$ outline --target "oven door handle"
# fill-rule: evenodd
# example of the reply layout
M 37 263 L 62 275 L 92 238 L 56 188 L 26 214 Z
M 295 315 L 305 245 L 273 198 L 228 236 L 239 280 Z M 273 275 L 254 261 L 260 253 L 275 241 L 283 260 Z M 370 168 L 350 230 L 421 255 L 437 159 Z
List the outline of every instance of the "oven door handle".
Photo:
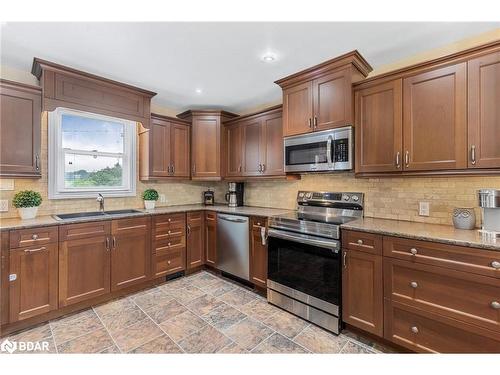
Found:
M 333 162 L 332 159 L 332 143 L 333 139 L 331 135 L 328 137 L 327 144 L 327 152 L 326 150 L 327 156 L 327 162 L 329 166 L 331 166 Z
M 335 250 L 335 252 L 338 252 L 340 247 L 340 242 L 333 240 L 326 240 L 314 238 L 312 236 L 301 234 L 291 234 L 287 232 L 270 228 L 268 231 L 268 237 L 271 237 L 298 242 L 306 244 Z

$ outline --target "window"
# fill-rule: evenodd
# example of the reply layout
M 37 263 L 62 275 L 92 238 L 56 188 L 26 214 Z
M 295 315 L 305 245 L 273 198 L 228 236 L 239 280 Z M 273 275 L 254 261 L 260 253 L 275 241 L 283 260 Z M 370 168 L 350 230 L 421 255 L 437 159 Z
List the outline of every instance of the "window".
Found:
M 96 193 L 101 193 L 105 196 L 119 197 L 136 195 L 136 164 L 135 160 L 136 140 L 136 122 L 101 115 L 62 108 L 58 108 L 49 114 L 49 199 L 82 198 L 96 197 Z

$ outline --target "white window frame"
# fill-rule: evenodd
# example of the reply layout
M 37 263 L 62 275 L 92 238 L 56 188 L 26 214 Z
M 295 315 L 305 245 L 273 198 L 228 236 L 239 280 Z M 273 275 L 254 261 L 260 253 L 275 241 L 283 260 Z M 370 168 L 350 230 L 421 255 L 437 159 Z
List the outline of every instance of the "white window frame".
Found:
M 48 113 L 48 193 L 49 199 L 93 198 L 99 193 L 106 197 L 123 197 L 136 196 L 136 143 L 137 123 L 133 121 L 98 114 L 58 107 L 53 111 Z M 64 172 L 65 154 L 73 152 L 62 149 L 62 130 L 61 121 L 63 115 L 73 115 L 106 121 L 110 121 L 120 123 L 124 125 L 124 154 L 78 150 L 74 150 L 76 154 L 87 155 L 113 156 L 122 157 L 123 165 L 122 164 L 124 186 L 118 187 L 76 188 L 66 188 L 64 184 Z

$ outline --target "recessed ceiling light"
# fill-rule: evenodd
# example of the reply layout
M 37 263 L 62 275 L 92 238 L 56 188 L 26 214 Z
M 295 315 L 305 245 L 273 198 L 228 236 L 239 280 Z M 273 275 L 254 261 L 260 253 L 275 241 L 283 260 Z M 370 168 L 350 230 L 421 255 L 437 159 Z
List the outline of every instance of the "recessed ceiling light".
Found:
M 197 88 L 196 90 L 195 88 L 195 92 L 198 94 L 201 94 L 202 93 L 202 89 L 201 88 Z
M 273 53 L 267 53 L 262 56 L 262 61 L 267 62 L 272 62 L 276 60 L 276 55 Z

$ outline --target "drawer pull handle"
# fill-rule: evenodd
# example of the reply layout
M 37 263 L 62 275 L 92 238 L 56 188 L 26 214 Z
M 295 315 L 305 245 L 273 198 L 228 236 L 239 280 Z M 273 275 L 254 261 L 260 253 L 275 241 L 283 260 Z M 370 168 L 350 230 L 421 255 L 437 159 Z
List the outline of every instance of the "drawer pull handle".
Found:
M 418 251 L 416 248 L 412 248 L 411 247 L 410 252 L 412 255 L 417 255 Z
M 32 237 L 33 240 L 36 240 L 40 237 L 36 234 L 33 234 Z
M 411 332 L 415 334 L 418 334 L 419 332 L 419 331 L 418 327 L 414 326 L 412 327 L 411 328 Z
M 413 280 L 410 284 L 410 285 L 412 288 L 416 288 L 418 287 L 418 283 L 414 281 Z
M 26 253 L 33 253 L 46 250 L 46 247 L 39 247 L 41 248 L 33 249 L 27 249 L 23 251 Z
M 500 262 L 498 261 L 493 261 L 491 264 L 492 267 L 496 269 L 500 269 Z
M 494 302 L 491 302 L 491 307 L 494 309 L 499 310 L 500 308 L 500 303 L 496 301 L 492 301 Z
M 363 240 L 359 239 L 358 238 L 357 242 L 359 245 L 363 245 Z

